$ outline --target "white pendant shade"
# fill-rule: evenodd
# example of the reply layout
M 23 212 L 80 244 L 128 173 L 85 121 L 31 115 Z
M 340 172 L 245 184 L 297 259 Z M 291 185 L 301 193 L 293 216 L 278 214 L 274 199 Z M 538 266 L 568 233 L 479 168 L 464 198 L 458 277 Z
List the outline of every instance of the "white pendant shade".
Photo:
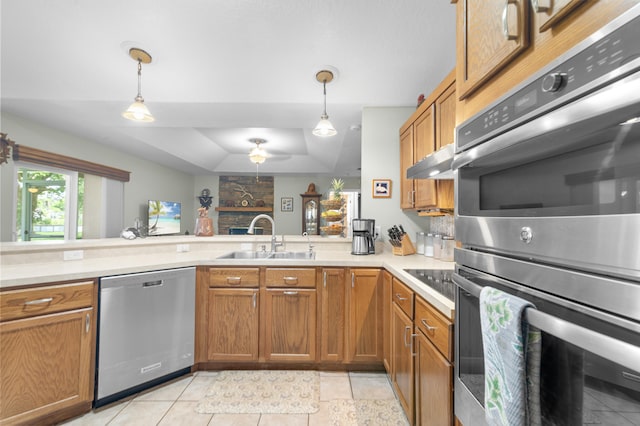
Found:
M 326 115 L 322 115 L 321 119 L 312 132 L 314 135 L 322 137 L 327 137 L 336 135 L 337 133 L 336 129 L 333 126 Z
M 144 122 L 152 122 L 155 120 L 146 106 L 142 98 L 136 98 L 136 101 L 129 106 L 127 110 L 122 113 L 122 116 L 130 120 Z

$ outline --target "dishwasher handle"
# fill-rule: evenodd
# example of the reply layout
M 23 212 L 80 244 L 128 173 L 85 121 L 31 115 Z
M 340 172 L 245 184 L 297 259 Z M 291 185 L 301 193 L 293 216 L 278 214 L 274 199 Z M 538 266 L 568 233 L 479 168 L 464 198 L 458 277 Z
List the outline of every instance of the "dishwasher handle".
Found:
M 149 288 L 162 286 L 164 285 L 164 281 L 162 280 L 157 280 L 153 281 L 143 282 L 143 288 Z

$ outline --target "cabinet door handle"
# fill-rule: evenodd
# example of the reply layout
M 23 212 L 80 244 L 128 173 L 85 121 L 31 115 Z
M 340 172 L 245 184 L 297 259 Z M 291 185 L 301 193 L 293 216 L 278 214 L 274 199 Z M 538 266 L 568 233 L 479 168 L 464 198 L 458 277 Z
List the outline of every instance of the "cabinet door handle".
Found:
M 284 295 L 298 295 L 298 292 L 296 291 L 284 291 Z
M 282 278 L 284 279 L 285 284 L 292 285 L 298 284 L 298 277 L 296 276 L 286 276 Z
M 227 283 L 231 285 L 240 285 L 241 283 L 241 279 L 243 279 L 239 276 L 227 276 L 226 279 Z
M 396 297 L 399 301 L 404 301 L 409 299 L 407 298 L 402 297 L 400 293 L 398 293 L 395 295 Z
M 27 306 L 34 305 L 45 304 L 50 302 L 54 300 L 53 299 L 52 297 L 49 297 L 45 298 L 37 299 L 33 300 L 24 302 L 24 305 Z
M 504 37 L 508 40 L 515 40 L 518 38 L 517 29 L 515 35 L 510 33 L 509 30 L 508 14 L 509 4 L 513 4 L 517 6 L 518 0 L 505 0 L 505 4 L 502 15 L 503 33 Z M 517 13 L 517 8 L 516 11 Z
M 532 7 L 535 12 L 538 13 L 545 12 L 549 10 L 551 6 L 548 1 L 540 0 L 531 0 Z M 541 4 L 541 3 L 545 3 L 546 4 Z
M 354 288 L 355 286 L 355 274 L 353 271 L 351 274 L 351 287 Z
M 252 298 L 252 304 L 254 309 L 256 309 L 257 305 L 257 294 L 258 293 L 254 292 Z
M 326 288 L 326 286 L 327 274 L 325 270 L 323 273 L 323 287 Z
M 411 333 L 411 326 L 405 326 L 403 338 L 405 347 L 409 347 L 410 345 L 410 344 L 407 340 L 407 333 L 408 331 L 410 335 Z
M 85 319 L 85 332 L 88 334 L 90 330 L 90 326 L 91 322 L 89 313 L 87 313 Z
M 422 319 L 421 322 L 427 329 L 428 331 L 432 332 L 436 330 L 438 328 L 428 325 L 428 324 L 425 319 Z

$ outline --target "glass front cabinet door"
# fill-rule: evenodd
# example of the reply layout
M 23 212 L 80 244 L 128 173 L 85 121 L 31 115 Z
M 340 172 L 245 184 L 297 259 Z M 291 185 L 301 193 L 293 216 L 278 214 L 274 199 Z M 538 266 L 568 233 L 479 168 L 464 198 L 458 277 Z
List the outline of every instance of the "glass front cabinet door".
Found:
M 319 201 L 322 194 L 301 194 L 302 200 L 302 233 L 307 232 L 308 235 L 320 235 L 320 205 Z

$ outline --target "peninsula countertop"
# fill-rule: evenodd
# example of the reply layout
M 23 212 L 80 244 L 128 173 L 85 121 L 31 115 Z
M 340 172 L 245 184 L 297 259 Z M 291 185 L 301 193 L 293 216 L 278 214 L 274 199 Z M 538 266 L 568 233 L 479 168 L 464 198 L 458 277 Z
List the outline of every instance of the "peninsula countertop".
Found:
M 262 246 L 270 243 L 270 236 L 255 236 L 235 235 L 231 236 L 197 237 L 191 236 L 158 237 L 130 240 L 118 238 L 70 241 L 11 243 L 0 243 L 0 291 L 46 283 L 84 279 L 190 266 L 266 266 L 289 267 L 315 266 L 330 267 L 373 267 L 386 269 L 448 317 L 453 318 L 455 307 L 453 302 L 404 271 L 404 269 L 435 269 L 452 270 L 455 263 L 441 261 L 420 255 L 397 256 L 392 254 L 390 245 L 377 241 L 375 255 L 351 255 L 351 240 L 342 238 L 308 237 L 285 235 L 285 251 L 306 251 L 310 247 L 315 253 L 315 259 L 219 259 L 223 254 L 236 250 L 260 250 Z

